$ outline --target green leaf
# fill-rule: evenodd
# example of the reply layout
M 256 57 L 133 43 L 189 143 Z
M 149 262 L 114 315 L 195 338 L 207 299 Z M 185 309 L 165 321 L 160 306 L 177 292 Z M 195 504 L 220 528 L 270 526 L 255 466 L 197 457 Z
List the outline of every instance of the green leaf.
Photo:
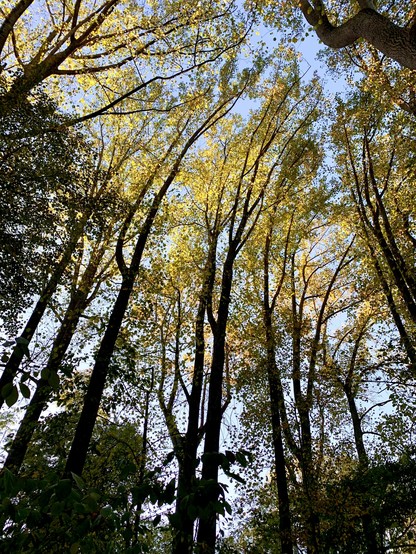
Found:
M 175 495 L 175 487 L 176 483 L 175 478 L 172 478 L 171 480 L 166 487 L 164 493 L 164 503 L 166 503 L 170 504 L 174 501 Z
M 58 500 L 62 500 L 68 497 L 71 491 L 72 487 L 72 481 L 69 479 L 64 479 L 60 481 L 59 481 L 56 487 L 56 491 L 55 493 Z
M 246 481 L 239 475 L 233 472 L 229 471 L 225 473 L 227 476 L 242 484 L 245 484 Z
M 96 512 L 98 509 L 98 504 L 96 499 L 93 494 L 90 494 L 83 498 L 83 503 L 86 508 L 89 512 Z
M 19 387 L 22 394 L 24 398 L 30 398 L 30 390 L 28 386 L 23 383 L 20 383 Z
M 230 462 L 231 463 L 235 463 L 236 459 L 236 455 L 231 451 L 227 450 L 226 449 L 225 454 L 227 458 Z
M 16 386 L 14 384 L 11 391 L 7 396 L 6 399 L 7 406 L 10 407 L 14 405 L 18 399 L 18 390 Z
M 110 517 L 113 513 L 112 507 L 109 505 L 107 505 L 102 508 L 101 507 L 100 514 L 104 517 Z
M 65 504 L 63 501 L 57 501 L 56 503 L 55 501 L 51 508 L 51 515 L 56 516 L 60 515 L 63 512 Z
M 13 388 L 13 383 L 8 383 L 2 387 L 1 394 L 4 399 L 10 394 Z
M 82 502 L 76 502 L 74 505 L 74 509 L 76 513 L 80 514 L 84 514 L 88 511 L 85 506 Z
M 41 378 L 45 380 L 48 380 L 49 378 L 50 372 L 48 368 L 43 368 L 41 371 Z
M 59 377 L 57 373 L 53 371 L 50 371 L 49 374 L 48 381 L 51 386 L 54 390 L 58 390 L 60 381 Z
M 76 484 L 80 490 L 83 490 L 85 486 L 85 484 L 82 478 L 79 476 L 72 472 L 71 471 L 71 475 Z
M 14 341 L 10 341 L 8 340 L 4 342 L 3 341 L 2 346 L 3 346 L 7 348 L 14 345 Z
M 26 338 L 20 337 L 19 336 L 16 340 L 16 343 L 18 347 L 29 360 L 30 358 L 30 353 L 28 348 L 29 342 Z

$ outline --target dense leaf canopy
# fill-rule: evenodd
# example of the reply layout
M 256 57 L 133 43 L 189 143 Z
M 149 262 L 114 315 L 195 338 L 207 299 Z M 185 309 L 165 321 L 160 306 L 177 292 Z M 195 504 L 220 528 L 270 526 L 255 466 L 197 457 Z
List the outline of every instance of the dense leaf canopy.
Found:
M 238 553 L 376 554 L 414 552 L 416 525 L 415 469 L 416 303 L 415 121 L 416 13 L 411 3 L 330 0 L 235 2 L 231 0 L 102 0 L 20 0 L 0 3 L 0 359 L 1 455 L 0 550 L 9 552 Z M 345 91 L 334 96 L 330 82 L 308 72 L 298 46 L 312 40 L 323 42 L 320 60 L 329 77 L 342 75 Z

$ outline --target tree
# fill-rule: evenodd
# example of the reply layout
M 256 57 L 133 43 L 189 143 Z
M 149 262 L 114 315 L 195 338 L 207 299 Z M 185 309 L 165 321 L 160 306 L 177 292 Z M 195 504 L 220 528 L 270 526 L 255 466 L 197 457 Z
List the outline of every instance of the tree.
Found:
M 12 135 L 17 133 L 36 132 L 46 124 L 58 125 L 61 119 L 56 106 L 44 93 L 38 91 L 31 96 L 29 104 L 23 107 L 15 107 L 9 115 L 1 119 L 1 139 L 0 238 L 2 247 L 0 253 L 2 270 L 0 280 L 1 295 L 0 300 L 5 325 L 10 325 L 12 333 L 16 331 L 18 314 L 27 304 L 28 298 L 39 293 L 47 280 L 51 268 L 61 253 L 68 236 L 68 230 L 74 223 L 79 203 L 84 202 L 85 183 L 88 178 L 89 153 L 87 144 L 79 133 L 63 131 L 50 137 L 39 136 L 30 140 L 13 139 Z M 55 163 L 58 158 L 59 166 Z
M 351 131 L 343 115 L 340 115 L 343 135 L 342 141 L 345 157 L 340 155 L 346 169 L 343 179 L 349 188 L 361 225 L 360 233 L 371 257 L 379 285 L 386 297 L 392 317 L 405 347 L 412 368 L 415 364 L 415 341 L 412 330 L 416 321 L 415 298 L 416 291 L 413 275 L 415 239 L 414 238 L 412 204 L 410 200 L 412 193 L 409 188 L 409 179 L 412 179 L 407 160 L 408 153 L 413 148 L 404 135 L 400 141 L 390 139 L 396 134 L 395 124 L 406 126 L 407 121 L 400 118 L 391 126 L 382 118 L 369 114 L 367 105 L 358 106 L 352 101 L 359 124 L 357 128 L 358 133 Z M 344 113 L 351 113 L 347 106 Z
M 151 201 L 149 209 L 145 213 L 138 238 L 131 257 L 130 264 L 126 263 L 123 251 L 124 240 L 131 220 L 127 219 L 120 232 L 116 249 L 116 258 L 122 277 L 122 283 L 117 298 L 110 315 L 109 321 L 98 351 L 88 390 L 85 397 L 83 408 L 68 458 L 65 470 L 66 474 L 74 473 L 80 475 L 86 460 L 87 452 L 105 384 L 109 365 L 116 341 L 134 284 L 138 274 L 144 249 L 160 206 L 169 188 L 175 179 L 183 159 L 188 151 L 205 132 L 230 110 L 244 89 L 244 84 L 242 89 L 228 91 L 224 98 L 220 98 L 214 108 L 202 114 L 197 114 L 198 118 L 194 125 L 194 129 L 181 147 L 165 177 L 160 178 L 157 170 L 151 177 L 152 182 L 157 176 L 161 182 Z M 190 116 L 180 131 L 181 136 L 191 120 Z
M 264 209 L 271 205 L 278 205 L 290 191 L 292 183 L 290 179 L 290 169 L 308 155 L 308 141 L 298 149 L 296 140 L 298 133 L 307 129 L 313 120 L 318 100 L 314 98 L 311 105 L 304 105 L 312 96 L 310 90 L 301 95 L 298 88 L 299 80 L 296 67 L 289 67 L 287 80 L 282 82 L 275 75 L 263 105 L 254 120 L 253 130 L 248 130 L 249 135 L 245 141 L 249 146 L 243 157 L 243 161 L 236 177 L 235 193 L 231 193 L 232 201 L 227 232 L 227 248 L 223 254 L 224 258 L 219 285 L 219 297 L 216 303 L 217 311 L 214 317 L 208 315 L 213 335 L 212 357 L 209 381 L 202 479 L 213 484 L 218 484 L 220 435 L 222 415 L 224 410 L 222 404 L 227 324 L 230 310 L 234 268 L 238 255 L 249 239 Z M 211 512 L 200 518 L 198 533 L 198 543 L 209 552 L 214 551 L 216 532 L 216 513 L 211 507 Z M 218 490 L 213 485 L 211 493 L 207 495 L 207 504 L 215 504 L 218 498 Z
M 91 218 L 95 207 L 101 203 L 109 180 L 103 178 L 99 162 L 95 168 L 91 161 L 86 144 L 81 142 L 81 138 L 67 131 L 57 135 L 53 141 L 45 141 L 44 137 L 24 141 L 8 137 L 10 129 L 26 127 L 44 125 L 45 119 L 59 120 L 45 97 L 41 96 L 39 108 L 36 98 L 32 107 L 26 106 L 5 120 L 8 124 L 6 145 L 3 164 L 4 171 L 5 203 L 2 207 L 7 214 L 3 220 L 5 225 L 3 237 L 5 246 L 5 277 L 10 277 L 13 284 L 13 275 L 6 268 L 14 266 L 15 258 L 23 264 L 30 257 L 40 255 L 41 263 L 34 264 L 35 278 L 30 285 L 31 292 L 40 295 L 20 336 L 16 340 L 11 356 L 3 356 L 4 370 L 0 379 L 0 407 L 4 404 L 5 398 L 10 406 L 17 400 L 18 390 L 13 381 L 25 356 L 29 357 L 29 345 L 47 308 L 63 277 L 87 223 Z M 30 282 L 29 277 L 20 290 L 16 290 L 17 298 L 9 299 L 7 309 L 13 313 L 14 301 L 17 308 L 22 307 L 23 295 Z M 10 248 L 17 246 L 14 241 L 21 242 L 20 256 L 10 258 Z M 57 171 L 55 155 L 62 161 L 62 171 Z M 38 222 L 40 214 L 45 216 L 44 224 Z M 19 161 L 12 166 L 15 155 L 19 155 Z M 17 327 L 16 322 L 12 320 L 12 330 Z M 24 254 L 26 247 L 29 254 Z
M 1 421 L 5 466 L 0 474 L 0 528 L 5 549 L 16 551 L 194 552 L 234 551 L 290 553 L 295 548 L 309 552 L 368 553 L 414 549 L 414 403 L 415 326 L 414 108 L 415 13 L 412 5 L 360 2 L 317 1 L 248 3 L 162 0 L 158 2 L 19 0 L 2 8 L 0 25 L 1 197 L 0 247 L 2 320 L 12 337 L 23 321 L 20 337 L 3 343 L 0 403 L 9 405 Z M 317 77 L 300 76 L 295 49 L 283 43 L 296 41 L 308 20 L 329 48 L 326 55 L 332 68 L 358 81 L 353 95 L 326 103 Z M 287 34 L 269 55 L 263 39 L 249 36 L 261 20 Z
M 0 52 L 2 56 L 2 74 L 6 89 L 0 97 L 1 108 L 5 113 L 17 102 L 24 102 L 27 95 L 32 89 L 45 81 L 54 78 L 60 92 L 68 80 L 78 94 L 84 94 L 89 104 L 96 105 L 94 110 L 80 119 L 84 120 L 109 111 L 131 96 L 136 95 L 129 106 L 125 105 L 125 111 L 148 109 L 151 95 L 140 93 L 154 82 L 165 82 L 187 74 L 218 59 L 242 41 L 246 33 L 245 24 L 240 26 L 241 18 L 234 18 L 233 4 L 221 7 L 209 2 L 203 6 L 192 1 L 178 5 L 170 1 L 153 6 L 142 3 L 131 4 L 120 0 L 105 0 L 99 4 L 76 1 L 69 5 L 60 1 L 35 3 L 25 0 L 20 0 L 11 8 L 0 28 Z M 37 6 L 44 17 L 35 17 Z M 28 34 L 32 37 L 29 50 Z
M 351 45 L 360 39 L 364 40 L 383 54 L 409 69 L 416 69 L 416 21 L 413 9 L 406 10 L 406 18 L 402 26 L 395 23 L 393 18 L 395 14 L 390 18 L 377 10 L 372 0 L 358 0 L 359 9 L 356 13 L 349 1 L 342 11 L 331 7 L 327 8 L 324 2 L 320 0 L 311 4 L 308 0 L 299 0 L 298 6 L 307 22 L 314 30 L 321 41 L 331 48 L 342 48 Z M 330 21 L 331 15 L 338 21 L 334 26 Z

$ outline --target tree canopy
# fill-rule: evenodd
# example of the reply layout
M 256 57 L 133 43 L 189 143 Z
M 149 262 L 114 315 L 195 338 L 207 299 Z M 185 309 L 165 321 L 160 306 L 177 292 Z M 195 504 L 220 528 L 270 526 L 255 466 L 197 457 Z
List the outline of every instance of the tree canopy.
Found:
M 416 10 L 408 2 L 269 1 L 85 0 L 24 0 L 0 4 L 0 349 L 1 466 L 0 475 L 0 550 L 11 552 L 205 553 L 348 554 L 412 553 L 415 549 L 416 228 L 414 177 Z M 335 95 L 321 75 L 306 71 L 300 48 L 306 36 L 323 44 L 320 59 L 329 76 L 343 75 L 345 90 Z

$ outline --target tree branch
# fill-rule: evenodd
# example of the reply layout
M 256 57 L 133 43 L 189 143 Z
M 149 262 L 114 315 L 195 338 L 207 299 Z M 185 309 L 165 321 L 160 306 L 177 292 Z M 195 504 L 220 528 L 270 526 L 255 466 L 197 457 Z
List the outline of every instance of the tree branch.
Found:
M 352 45 L 355 41 L 362 38 L 386 56 L 394 60 L 404 67 L 411 69 L 416 69 L 416 43 L 415 34 L 411 28 L 400 27 L 375 10 L 370 0 L 359 0 L 360 11 L 342 24 L 336 27 L 332 25 L 324 12 L 316 9 L 306 0 L 299 0 L 298 4 L 306 20 L 314 29 L 320 40 L 328 47 L 337 49 Z

